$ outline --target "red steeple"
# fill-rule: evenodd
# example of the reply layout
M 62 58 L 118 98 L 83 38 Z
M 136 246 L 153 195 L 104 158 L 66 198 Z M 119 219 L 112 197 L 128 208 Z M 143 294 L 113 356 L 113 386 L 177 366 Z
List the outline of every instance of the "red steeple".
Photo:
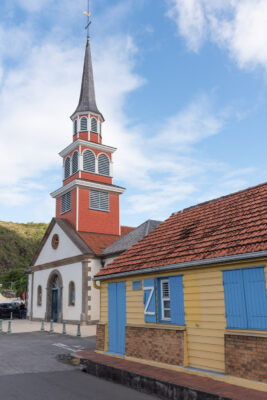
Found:
M 82 82 L 79 103 L 74 113 L 71 117 L 73 124 L 73 142 L 59 153 L 63 160 L 63 186 L 50 195 L 56 199 L 56 216 L 60 218 L 65 218 L 74 226 L 77 231 L 100 233 L 116 235 L 120 235 L 119 204 L 119 195 L 123 193 L 125 189 L 112 184 L 113 170 L 112 155 L 117 149 L 102 144 L 102 125 L 104 119 L 96 104 L 92 63 L 89 37 L 87 37 Z

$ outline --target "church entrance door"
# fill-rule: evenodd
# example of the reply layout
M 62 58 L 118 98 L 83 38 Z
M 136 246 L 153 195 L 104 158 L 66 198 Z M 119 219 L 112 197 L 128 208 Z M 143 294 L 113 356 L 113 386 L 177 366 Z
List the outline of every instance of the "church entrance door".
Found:
M 51 310 L 52 319 L 54 322 L 58 322 L 59 318 L 59 304 L 60 306 L 59 296 L 60 290 L 58 289 L 52 289 L 52 312 Z
M 59 279 L 57 275 L 56 275 L 52 281 L 51 289 L 52 291 L 51 295 L 52 299 L 51 304 L 51 319 L 55 322 L 59 322 L 60 309 L 60 305 L 61 303 L 60 298 L 61 292 L 59 284 Z

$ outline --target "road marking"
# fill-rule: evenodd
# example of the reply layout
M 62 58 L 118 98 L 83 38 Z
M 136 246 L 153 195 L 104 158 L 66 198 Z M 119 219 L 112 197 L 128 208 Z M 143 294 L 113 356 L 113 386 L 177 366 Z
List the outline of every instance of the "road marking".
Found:
M 63 350 L 74 352 L 77 352 L 79 350 L 84 350 L 84 347 L 80 346 L 72 346 L 75 348 L 69 347 L 69 346 L 62 343 L 54 343 L 51 345 L 61 348 Z

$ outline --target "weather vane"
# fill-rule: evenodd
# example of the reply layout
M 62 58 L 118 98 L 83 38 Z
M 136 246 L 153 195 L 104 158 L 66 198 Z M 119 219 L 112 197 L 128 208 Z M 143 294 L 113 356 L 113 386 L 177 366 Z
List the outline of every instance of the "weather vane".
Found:
M 88 22 L 85 28 L 87 31 L 87 38 L 89 38 L 89 28 L 91 23 L 90 18 L 91 14 L 90 11 L 90 7 L 89 0 L 88 1 L 88 11 L 84 11 L 84 13 L 88 18 Z

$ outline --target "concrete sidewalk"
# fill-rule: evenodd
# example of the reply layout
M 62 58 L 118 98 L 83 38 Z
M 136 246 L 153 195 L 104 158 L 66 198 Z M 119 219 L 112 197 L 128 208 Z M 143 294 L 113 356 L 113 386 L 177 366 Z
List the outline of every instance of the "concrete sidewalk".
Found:
M 11 321 L 11 334 L 16 333 L 25 333 L 36 332 L 41 330 L 41 322 L 37 322 L 33 321 L 15 319 Z M 81 333 L 81 337 L 88 337 L 96 335 L 96 325 L 90 325 L 86 326 L 81 326 L 80 329 Z M 77 325 L 66 324 L 66 334 L 72 336 L 77 336 Z M 53 323 L 53 329 L 54 333 L 62 334 L 63 330 L 63 324 L 57 323 Z M 2 325 L 2 332 L 7 334 L 8 328 L 8 320 L 3 320 Z M 44 324 L 44 330 L 48 332 L 50 331 L 50 323 L 46 322 Z

